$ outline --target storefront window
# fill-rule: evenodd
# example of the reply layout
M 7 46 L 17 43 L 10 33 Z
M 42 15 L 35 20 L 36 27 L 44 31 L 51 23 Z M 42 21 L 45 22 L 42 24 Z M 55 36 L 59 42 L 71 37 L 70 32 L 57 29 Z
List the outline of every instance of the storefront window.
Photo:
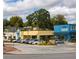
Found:
M 64 26 L 63 25 L 61 31 L 68 31 L 68 27 Z
M 73 27 L 72 25 L 71 30 L 75 30 L 76 29 L 74 25 Z

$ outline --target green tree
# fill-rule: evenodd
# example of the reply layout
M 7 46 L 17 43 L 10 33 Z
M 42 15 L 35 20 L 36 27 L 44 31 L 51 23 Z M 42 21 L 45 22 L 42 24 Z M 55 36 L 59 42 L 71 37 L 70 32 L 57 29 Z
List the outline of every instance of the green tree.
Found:
M 54 29 L 54 25 L 59 25 L 68 24 L 68 23 L 65 18 L 64 15 L 58 15 L 54 16 L 54 17 L 49 20 L 51 20 L 50 23 L 52 25 L 50 25 L 52 29 Z
M 51 26 L 58 25 L 68 24 L 68 23 L 66 19 L 65 19 L 64 15 L 58 15 L 54 16 L 52 19 L 51 17 L 51 22 L 49 22 L 53 25 Z
M 28 25 L 28 21 L 27 21 L 23 23 L 23 27 L 27 27 Z
M 23 22 L 21 17 L 19 16 L 12 16 L 10 19 L 10 25 L 13 27 L 20 28 L 18 27 L 23 27 Z
M 50 19 L 51 21 L 50 20 L 51 26 L 53 26 L 57 24 L 57 19 L 55 15 L 54 17 Z
M 9 28 L 8 27 L 10 22 L 8 21 L 10 20 L 4 19 L 3 20 L 3 29 Z
M 40 10 L 36 11 L 25 18 L 29 19 L 28 20 L 28 24 L 29 26 L 38 27 L 43 29 L 48 28 L 50 28 L 50 23 L 49 25 L 50 21 L 50 15 L 48 11 L 44 9 L 38 9 Z
M 68 24 L 68 23 L 65 18 L 64 15 L 58 15 L 56 16 L 57 22 L 56 24 L 59 25 Z

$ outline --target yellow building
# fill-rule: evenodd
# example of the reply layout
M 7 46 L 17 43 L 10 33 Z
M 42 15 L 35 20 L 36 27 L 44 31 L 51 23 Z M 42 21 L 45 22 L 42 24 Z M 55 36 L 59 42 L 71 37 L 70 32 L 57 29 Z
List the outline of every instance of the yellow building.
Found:
M 45 30 L 47 31 L 42 30 L 40 31 L 21 31 L 20 34 L 21 39 L 31 38 L 35 38 L 40 39 L 40 38 L 45 36 L 50 37 L 52 37 L 54 34 L 54 32 L 50 30 Z

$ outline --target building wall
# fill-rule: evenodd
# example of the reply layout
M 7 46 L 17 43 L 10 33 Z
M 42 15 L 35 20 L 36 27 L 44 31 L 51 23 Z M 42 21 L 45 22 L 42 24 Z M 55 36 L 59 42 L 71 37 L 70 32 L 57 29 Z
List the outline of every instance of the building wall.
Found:
M 75 32 L 76 31 L 75 26 L 77 25 L 73 24 L 69 24 L 67 25 L 55 25 L 54 28 L 54 32 Z
M 54 35 L 54 32 L 52 31 L 21 31 L 20 34 L 21 39 L 23 39 L 24 36 L 37 36 L 38 37 L 44 35 L 44 36 L 47 35 Z
M 16 34 L 15 32 L 2 32 L 5 34 L 2 36 L 6 36 L 6 39 L 4 37 L 3 40 L 7 40 L 8 40 L 11 35 L 12 38 L 17 35 Z
M 76 24 L 70 24 L 69 28 L 69 32 L 76 32 Z
M 69 25 L 55 25 L 54 28 L 54 32 L 69 32 Z
M 72 37 L 75 37 L 76 40 L 76 27 L 75 29 L 76 25 L 74 24 L 68 24 L 66 25 L 55 25 L 54 28 L 54 34 L 59 37 L 64 36 L 64 39 L 69 41 L 72 40 Z

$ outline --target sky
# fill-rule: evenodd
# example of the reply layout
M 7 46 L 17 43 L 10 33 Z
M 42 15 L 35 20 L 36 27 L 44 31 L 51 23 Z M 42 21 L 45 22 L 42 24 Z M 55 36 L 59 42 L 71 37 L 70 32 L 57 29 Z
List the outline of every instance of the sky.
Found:
M 76 0 L 4 0 L 3 4 L 4 4 L 3 14 L 3 18 L 8 18 L 8 19 L 12 16 L 21 16 L 24 22 L 26 21 L 26 16 L 27 16 L 37 10 L 41 8 L 43 8 L 49 11 L 51 16 L 52 17 L 58 14 L 60 14 L 64 15 L 68 22 L 69 23 L 75 23 L 76 21 Z

